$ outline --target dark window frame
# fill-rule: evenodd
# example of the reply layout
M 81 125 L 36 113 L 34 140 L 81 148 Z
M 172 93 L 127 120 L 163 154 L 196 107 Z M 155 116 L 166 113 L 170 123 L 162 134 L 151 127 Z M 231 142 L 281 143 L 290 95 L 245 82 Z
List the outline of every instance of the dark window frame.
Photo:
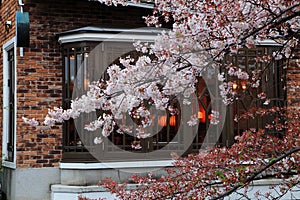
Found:
M 241 120 L 237 122 L 234 119 L 237 114 L 241 114 L 246 111 L 250 109 L 254 106 L 259 107 L 269 108 L 277 106 L 281 108 L 286 108 L 287 104 L 286 99 L 287 101 L 286 82 L 286 73 L 283 68 L 285 60 L 276 60 L 272 59 L 269 64 L 259 64 L 262 66 L 258 66 L 257 62 L 255 67 L 260 68 L 264 71 L 263 75 L 260 81 L 260 85 L 257 89 L 251 88 L 252 89 L 247 88 L 244 92 L 240 93 L 243 95 L 239 99 L 232 104 L 227 107 L 227 111 L 225 125 L 223 130 L 227 133 L 222 135 L 220 139 L 220 144 L 227 146 L 231 146 L 234 142 L 234 136 L 242 134 L 242 132 L 251 128 L 255 128 L 257 129 L 261 128 L 265 128 L 266 123 L 270 123 L 277 117 L 283 117 L 278 115 L 272 116 L 257 117 L 254 119 L 245 120 Z M 249 69 L 250 61 L 250 56 L 253 60 L 257 55 L 270 55 L 276 50 L 280 49 L 280 46 L 270 46 L 264 45 L 262 46 L 258 46 L 254 49 L 242 49 L 235 55 L 229 56 L 224 60 L 229 59 L 230 61 L 234 61 L 235 66 L 239 66 L 239 57 L 243 57 L 246 61 L 244 68 L 251 76 L 251 69 Z M 269 105 L 261 105 L 265 102 L 257 97 L 257 95 L 262 92 L 267 93 L 267 98 L 271 99 Z M 248 107 L 246 106 L 247 102 L 246 98 L 250 99 L 252 105 Z M 280 135 L 284 133 L 284 129 L 282 132 L 274 131 L 273 130 L 273 134 Z M 237 83 L 241 89 L 241 82 L 237 82 Z M 284 118 L 281 118 L 282 122 L 284 121 Z M 256 124 L 256 127 L 253 127 L 253 124 Z M 249 53 L 242 53 L 247 52 Z
M 62 162 L 97 162 L 97 161 L 80 142 L 77 132 L 74 125 L 74 121 L 72 119 L 63 123 L 63 145 Z M 66 57 L 70 57 L 70 49 L 74 48 L 74 52 L 71 54 L 75 57 L 79 54 L 89 53 L 90 49 L 85 49 L 86 47 L 93 48 L 99 43 L 95 42 L 76 42 L 74 43 L 65 44 L 62 46 L 63 52 L 62 56 L 63 66 L 63 97 L 62 102 L 64 110 L 65 109 L 69 108 L 72 99 L 72 95 L 70 92 L 70 79 L 73 79 L 70 76 L 70 70 L 71 65 L 70 60 L 66 61 Z M 78 69 L 77 62 L 75 62 L 78 59 L 74 59 L 75 70 L 73 74 L 75 77 Z M 68 74 L 68 77 L 65 75 Z
M 8 131 L 7 152 L 7 156 L 6 161 L 10 162 L 14 162 L 15 152 L 15 133 L 16 135 L 15 126 L 15 122 L 16 118 L 15 113 L 15 82 L 16 78 L 15 67 L 15 50 L 16 49 L 12 48 L 7 51 L 7 59 L 8 60 L 4 61 L 8 63 L 8 76 L 7 83 L 9 90 L 9 95 L 8 116 L 9 114 L 8 121 Z
M 64 131 L 63 136 L 63 162 L 99 162 L 82 146 L 71 146 L 66 143 L 71 143 L 65 139 L 68 135 L 70 130 L 70 124 L 73 122 L 65 122 L 63 127 Z M 68 78 L 66 78 L 66 72 L 70 72 L 70 62 L 66 62 L 65 63 L 65 58 L 70 56 L 69 48 L 78 48 L 82 50 L 86 47 L 90 47 L 90 49 L 96 46 L 100 42 L 77 42 L 63 45 L 64 52 L 63 57 L 64 64 L 63 71 L 63 102 L 64 108 L 67 108 L 69 103 L 71 99 L 69 94 L 67 90 L 70 86 L 66 83 Z M 233 122 L 233 118 L 236 113 L 236 109 L 234 108 L 240 102 L 237 102 L 227 108 L 227 114 L 225 124 L 222 135 L 220 137 L 218 144 L 226 146 L 233 144 L 235 135 L 239 134 L 239 125 Z M 203 99 L 205 95 L 207 97 L 206 84 L 197 96 L 198 98 L 198 103 L 205 107 L 203 115 L 206 120 L 199 124 L 198 132 L 195 139 L 193 143 L 189 149 L 189 152 L 197 152 L 201 145 L 201 137 L 203 137 L 201 130 L 207 130 L 209 125 L 210 103 L 210 99 L 206 106 Z M 286 91 L 280 91 L 283 87 L 284 82 L 279 82 L 280 86 L 279 84 L 275 89 L 276 93 L 281 95 L 278 101 L 282 107 L 286 105 Z M 153 150 L 158 147 L 153 146 L 156 140 L 152 138 L 148 139 L 142 140 L 142 144 L 148 146 L 150 145 Z M 109 155 L 112 161 L 116 158 L 124 155 L 117 153 L 114 154 L 113 149 Z M 273 48 L 274 47 L 267 46 L 262 47 L 257 47 L 270 54 Z M 168 115 L 166 120 L 167 124 L 166 129 L 170 128 L 170 116 Z M 105 149 L 113 148 L 106 144 Z M 278 76 L 273 79 L 279 79 L 279 76 L 276 71 L 276 76 Z M 277 62 L 276 66 L 280 64 L 281 61 L 275 61 Z M 276 69 L 283 73 L 283 70 L 279 68 Z M 111 137 L 111 140 L 114 140 L 114 133 Z M 129 159 L 125 161 L 136 158 L 124 158 L 125 159 Z M 235 59 L 239 59 L 237 57 L 242 54 L 238 54 Z M 66 63 L 68 64 L 68 68 L 65 67 Z M 81 51 L 80 53 L 85 53 L 85 51 Z M 247 57 L 250 55 L 243 55 Z M 207 98 L 209 98 L 209 92 Z M 145 150 L 141 150 L 142 153 Z M 73 147 L 74 151 L 71 150 Z M 74 55 L 77 53 L 75 51 Z M 281 75 L 285 76 L 284 74 Z

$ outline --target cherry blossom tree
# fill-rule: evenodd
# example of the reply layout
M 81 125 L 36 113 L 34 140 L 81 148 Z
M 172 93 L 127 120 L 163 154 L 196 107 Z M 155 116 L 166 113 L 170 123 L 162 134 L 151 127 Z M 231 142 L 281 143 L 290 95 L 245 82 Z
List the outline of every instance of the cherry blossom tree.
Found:
M 197 154 L 192 154 L 183 158 L 175 158 L 174 165 L 176 167 L 166 169 L 167 175 L 158 177 L 153 174 L 146 176 L 142 176 L 136 175 L 132 177 L 132 182 L 141 185 L 140 189 L 134 190 L 126 190 L 126 184 L 121 185 L 110 179 L 102 180 L 100 185 L 106 187 L 120 199 L 221 199 L 235 192 L 235 199 L 239 198 L 244 199 L 279 199 L 285 195 L 290 189 L 299 184 L 299 176 L 290 177 L 291 174 L 299 174 L 299 154 L 294 153 L 300 150 L 300 147 L 295 147 L 296 143 L 296 137 L 299 137 L 299 125 L 297 120 L 296 124 L 288 126 L 288 130 L 284 138 L 279 138 L 265 134 L 264 130 L 259 130 L 255 132 L 248 131 L 236 138 L 238 142 L 230 148 L 213 148 L 205 151 L 201 151 Z M 248 197 L 249 190 L 253 190 L 250 185 L 255 179 L 269 177 L 271 176 L 281 178 L 282 182 L 278 187 L 270 186 L 269 191 L 256 191 L 254 196 Z M 300 196 L 291 196 L 290 199 L 298 199 Z
M 120 119 L 128 112 L 133 117 L 141 117 L 142 121 L 139 131 L 139 138 L 149 137 L 144 129 L 152 123 L 151 115 L 145 103 L 154 105 L 156 109 L 175 111 L 170 103 L 173 96 L 183 94 L 185 104 L 189 104 L 189 98 L 195 93 L 197 80 L 209 69 L 216 69 L 220 72 L 217 79 L 222 83 L 218 86 L 225 105 L 229 105 L 238 99 L 240 94 L 234 90 L 234 80 L 240 80 L 246 83 L 247 88 L 259 88 L 265 69 L 266 71 L 272 61 L 285 59 L 283 69 L 288 71 L 298 43 L 300 34 L 300 3 L 296 0 L 180 0 L 156 0 L 152 16 L 145 16 L 145 20 L 148 26 L 161 27 L 164 22 L 172 23 L 172 29 L 163 31 L 152 44 L 137 42 L 133 44 L 140 55 L 137 59 L 130 57 L 120 58 L 121 65 L 114 64 L 107 68 L 108 79 L 102 79 L 91 84 L 88 93 L 72 101 L 70 109 L 55 108 L 49 111 L 43 124 L 51 126 L 73 118 L 77 118 L 83 113 L 88 113 L 103 110 L 102 114 L 95 120 L 86 125 L 87 130 L 101 129 L 103 134 L 95 139 L 95 143 L 102 143 L 102 137 L 108 137 L 116 127 L 116 120 Z M 214 147 L 203 149 L 197 154 L 191 154 L 183 158 L 174 155 L 174 168 L 166 169 L 167 175 L 158 178 L 152 174 L 148 176 L 133 176 L 132 181 L 142 185 L 138 190 L 126 191 L 126 184 L 121 185 L 111 180 L 105 180 L 100 183 L 108 188 L 121 199 L 220 199 L 234 192 L 245 198 L 252 181 L 256 179 L 271 176 L 282 178 L 283 182 L 280 188 L 272 188 L 275 192 L 257 192 L 255 196 L 272 199 L 284 196 L 289 190 L 300 182 L 299 175 L 299 110 L 295 108 L 273 107 L 268 109 L 262 108 L 252 108 L 249 112 L 236 117 L 236 121 L 260 116 L 280 114 L 285 120 L 279 120 L 275 117 L 273 123 L 259 129 L 246 130 L 242 135 L 236 136 L 236 143 L 230 147 Z M 264 54 L 256 58 L 256 63 L 264 63 L 266 67 L 261 70 L 255 70 L 250 73 L 240 68 L 232 62 L 221 62 L 229 55 L 236 55 L 242 48 L 254 49 L 265 40 L 271 40 L 279 46 L 271 55 Z M 99 0 L 99 2 L 111 5 L 127 4 L 127 0 Z M 257 96 L 267 106 L 270 100 L 264 91 Z M 218 123 L 220 117 L 218 110 L 214 110 L 211 123 Z M 278 131 L 284 130 L 284 134 L 279 136 L 267 133 L 270 129 Z M 34 119 L 24 119 L 25 122 L 36 126 L 40 124 Z M 188 124 L 193 125 L 196 117 L 191 116 Z M 130 127 L 117 127 L 123 132 Z M 288 83 L 287 87 L 300 87 L 297 85 Z M 296 178 L 288 175 L 295 174 Z

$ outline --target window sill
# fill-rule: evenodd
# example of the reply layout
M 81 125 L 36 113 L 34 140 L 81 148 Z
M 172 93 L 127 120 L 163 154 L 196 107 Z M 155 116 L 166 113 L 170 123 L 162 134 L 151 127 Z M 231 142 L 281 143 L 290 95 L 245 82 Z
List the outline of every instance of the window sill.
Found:
M 172 166 L 172 160 L 160 160 L 156 161 L 144 161 L 124 162 L 116 162 L 96 163 L 60 163 L 59 166 L 60 169 L 108 169 L 112 168 L 116 169 L 127 168 L 134 168 L 163 167 Z
M 132 6 L 137 7 L 149 9 L 154 9 L 154 4 L 152 3 L 140 3 L 128 2 L 128 6 Z
M 16 169 L 16 163 L 15 162 L 3 161 L 2 162 L 2 166 L 5 167 L 13 169 Z

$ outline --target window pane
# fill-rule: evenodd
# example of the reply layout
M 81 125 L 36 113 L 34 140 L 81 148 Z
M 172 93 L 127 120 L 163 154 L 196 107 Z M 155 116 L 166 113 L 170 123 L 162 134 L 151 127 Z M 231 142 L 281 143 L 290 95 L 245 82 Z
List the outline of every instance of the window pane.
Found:
M 15 126 L 15 99 L 15 75 L 14 56 L 14 49 L 12 49 L 8 51 L 8 61 L 7 59 L 8 65 L 8 76 L 9 98 L 9 113 L 8 135 L 7 152 L 8 150 L 7 160 L 13 162 L 14 160 L 14 154 Z
M 228 120 L 233 120 L 234 116 L 238 115 L 239 116 L 253 109 L 262 107 L 267 109 L 276 106 L 282 107 L 285 103 L 285 93 L 284 89 L 285 79 L 285 75 L 282 69 L 282 61 L 270 61 L 270 63 L 260 63 L 255 60 L 257 56 L 263 56 L 271 53 L 277 48 L 264 47 L 260 47 L 255 50 L 251 50 L 245 49 L 241 51 L 238 55 L 232 56 L 227 59 L 228 61 L 233 60 L 237 60 L 237 64 L 236 66 L 244 70 L 251 76 L 254 71 L 261 71 L 260 86 L 256 88 L 249 87 L 244 81 L 236 80 L 237 87 L 236 91 L 238 99 L 234 103 L 231 107 L 233 111 L 232 115 L 227 117 L 231 118 Z M 275 112 L 275 114 L 262 117 L 256 116 L 253 118 L 242 119 L 234 123 L 234 127 L 228 129 L 222 132 L 225 134 L 231 134 L 228 132 L 234 130 L 235 135 L 242 134 L 242 132 L 251 128 L 265 128 L 265 125 L 269 123 L 273 123 L 274 119 L 277 117 Z M 268 105 L 263 105 L 262 100 L 258 99 L 258 96 L 261 92 L 265 92 L 270 102 Z M 232 137 L 230 143 L 232 143 L 233 139 Z M 245 86 L 243 89 L 243 83 Z
M 84 79 L 83 74 L 85 74 L 80 71 L 85 68 L 84 64 L 86 61 L 87 56 L 84 57 L 83 55 L 88 55 L 88 52 L 84 52 L 84 50 L 88 50 L 91 48 L 83 47 L 85 48 L 73 47 L 69 47 L 64 50 L 64 70 L 65 76 L 64 74 L 65 79 L 64 86 L 64 107 L 69 108 L 71 103 L 72 95 L 80 95 L 78 94 L 73 94 L 74 90 L 74 87 L 79 88 L 82 93 L 84 91 L 83 84 L 84 84 L 83 79 Z M 84 147 L 82 141 L 86 138 L 80 138 L 77 132 L 75 125 L 74 120 L 65 121 L 64 126 L 64 152 L 88 152 Z M 78 121 L 79 125 L 82 122 Z

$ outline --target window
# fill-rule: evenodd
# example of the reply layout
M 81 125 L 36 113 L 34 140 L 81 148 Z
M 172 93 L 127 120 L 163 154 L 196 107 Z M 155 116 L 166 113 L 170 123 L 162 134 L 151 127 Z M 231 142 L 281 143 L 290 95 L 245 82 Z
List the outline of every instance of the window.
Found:
M 97 44 L 88 42 L 85 42 L 72 45 L 74 44 L 64 46 L 63 59 L 64 63 L 63 74 L 64 74 L 63 81 L 63 108 L 69 108 L 72 100 L 72 96 L 79 95 L 81 94 L 74 94 L 75 91 L 83 93 L 87 88 L 87 82 L 85 82 L 88 78 L 86 73 L 87 71 L 87 60 L 89 54 L 91 50 Z M 94 159 L 88 152 L 86 148 L 82 145 L 82 138 L 79 137 L 78 132 L 75 127 L 74 120 L 69 120 L 64 123 L 63 130 L 63 151 L 64 149 L 63 158 L 64 160 L 68 160 L 70 158 L 74 159 L 74 160 L 83 158 L 87 161 L 89 160 L 93 161 Z M 78 88 L 80 89 L 74 91 L 74 87 Z M 81 69 L 83 73 L 79 72 Z
M 192 150 L 196 152 L 200 149 L 203 143 L 210 123 L 211 115 L 211 100 L 209 91 L 203 78 L 198 78 L 196 96 L 197 94 L 197 100 L 199 108 L 197 116 L 199 120 L 198 129 L 198 131 L 193 141 L 192 146 Z
M 237 55 L 227 57 L 224 62 L 229 62 L 245 71 L 250 75 L 256 71 L 261 71 L 260 82 L 260 86 L 257 88 L 252 88 L 244 82 L 236 80 L 234 87 L 238 95 L 238 100 L 228 107 L 227 115 L 225 125 L 223 132 L 227 132 L 220 137 L 220 143 L 224 145 L 231 145 L 234 141 L 234 136 L 242 133 L 242 132 L 251 128 L 257 128 L 255 129 L 264 128 L 268 124 L 272 124 L 274 120 L 281 117 L 276 114 L 271 116 L 269 115 L 262 117 L 257 116 L 250 119 L 243 119 L 236 121 L 234 120 L 235 116 L 239 116 L 246 112 L 247 112 L 254 108 L 266 108 L 279 107 L 283 108 L 286 104 L 286 98 L 285 83 L 286 85 L 285 74 L 283 68 L 283 60 L 276 61 L 272 60 L 268 63 L 260 63 L 255 61 L 257 56 L 270 55 L 279 48 L 275 46 L 261 46 L 255 49 L 243 49 L 239 51 Z M 269 102 L 265 104 L 265 100 L 258 99 L 258 95 L 262 93 L 263 91 L 269 100 Z M 282 134 L 277 131 L 276 134 Z
M 60 34 L 59 40 L 62 44 L 63 48 L 63 59 L 64 63 L 63 74 L 63 102 L 64 108 L 69 108 L 72 98 L 79 96 L 87 90 L 88 82 L 90 81 L 99 80 L 99 75 L 106 69 L 101 69 L 112 63 L 117 58 L 126 53 L 130 52 L 134 49 L 132 43 L 134 40 L 149 41 L 153 41 L 155 35 L 161 31 L 159 31 L 152 29 L 135 29 L 131 30 L 95 27 L 88 27 L 70 31 Z M 96 161 L 90 153 L 94 151 L 93 146 L 94 137 L 99 135 L 99 133 L 92 133 L 85 130 L 84 129 L 85 122 L 77 120 L 64 122 L 63 141 L 63 162 L 79 162 L 83 161 L 88 162 L 92 162 Z M 128 136 L 122 138 L 116 133 L 111 136 L 111 140 L 122 148 L 126 148 L 131 147 L 132 137 Z M 108 156 L 111 159 L 118 157 L 116 149 L 110 144 L 99 145 L 99 149 L 112 154 Z M 83 118 L 88 119 L 93 116 L 87 116 Z M 123 35 L 119 32 L 123 30 Z
M 16 86 L 16 64 L 15 59 L 16 61 L 15 50 L 16 52 L 15 43 L 15 38 L 13 38 L 3 46 L 3 59 L 4 63 L 3 72 L 3 107 L 4 105 L 3 114 L 3 140 L 2 149 L 3 147 L 4 160 L 11 163 L 15 163 L 16 141 L 16 126 L 15 128 L 16 120 L 16 105 L 15 101 L 16 95 L 15 96 L 16 89 L 15 84 Z
M 88 89 L 88 82 L 99 79 L 99 74 L 106 69 L 95 69 L 91 66 L 105 67 L 118 61 L 118 57 L 122 55 L 135 54 L 132 50 L 132 42 L 107 42 L 103 43 L 87 42 L 81 42 L 64 45 L 63 60 L 64 58 L 63 99 L 64 108 L 69 108 L 72 99 L 81 95 Z M 99 145 L 100 151 L 106 152 L 100 160 L 117 160 L 120 158 L 125 158 L 124 151 L 133 151 L 137 153 L 142 152 L 153 152 L 155 155 L 155 151 L 165 147 L 164 155 L 158 155 L 161 157 L 170 157 L 170 153 L 175 149 L 180 148 L 183 140 L 182 138 L 174 138 L 179 125 L 179 115 L 175 115 L 171 116 L 169 112 L 162 112 L 155 117 L 158 122 L 157 127 L 152 127 L 154 132 L 159 133 L 152 137 L 145 139 L 137 140 L 135 133 L 131 134 L 121 134 L 116 131 L 112 133 L 109 137 L 110 142 L 105 142 Z M 72 120 L 64 122 L 63 145 L 63 161 L 68 162 L 79 162 L 84 160 L 86 162 L 95 160 L 91 154 L 99 150 L 94 147 L 93 141 L 95 136 L 99 136 L 99 131 L 91 132 L 87 131 L 82 127 L 93 117 L 87 114 L 81 119 Z M 131 146 L 136 140 L 142 143 L 143 149 L 137 150 L 133 150 Z M 128 116 L 122 120 L 128 120 L 134 126 L 139 125 L 139 120 Z M 135 157 L 129 157 L 126 159 L 145 159 L 144 155 L 138 155 Z M 91 77 L 92 73 L 96 75 L 96 78 Z M 172 144 L 165 146 L 172 140 Z
M 197 84 L 196 98 L 194 104 L 198 106 L 198 111 L 197 115 L 199 120 L 198 130 L 192 141 L 188 142 L 185 135 L 178 136 L 177 133 L 181 123 L 183 123 L 181 117 L 181 106 L 175 99 L 173 104 L 179 112 L 175 115 L 167 111 L 154 115 L 158 125 L 152 128 L 153 136 L 145 139 L 137 139 L 135 134 L 120 133 L 115 130 L 109 137 L 109 142 L 104 142 L 96 147 L 94 146 L 93 141 L 94 137 L 100 134 L 96 132 L 88 132 L 83 128 L 86 123 L 92 117 L 88 115 L 84 116 L 87 121 L 76 121 L 76 128 L 73 120 L 64 123 L 63 162 L 92 162 L 96 161 L 94 158 L 95 154 L 100 151 L 105 153 L 96 156 L 97 160 L 117 161 L 121 158 L 126 161 L 133 160 L 170 159 L 170 153 L 178 149 L 190 152 L 197 152 L 201 147 L 209 127 L 212 113 L 212 99 L 207 84 L 212 84 L 216 85 L 216 83 L 207 83 L 200 77 Z M 272 54 L 275 48 L 270 46 L 261 46 L 254 50 L 243 49 L 236 55 L 227 57 L 223 62 L 230 62 L 251 74 L 252 70 L 262 70 L 261 86 L 255 89 L 248 87 L 241 82 L 236 82 L 240 95 L 238 100 L 227 108 L 227 114 L 225 124 L 221 136 L 217 141 L 217 144 L 228 146 L 234 142 L 234 136 L 240 134 L 244 130 L 251 128 L 262 128 L 268 123 L 272 123 L 275 117 L 264 117 L 248 120 L 234 121 L 234 117 L 247 111 L 252 107 L 257 107 L 263 103 L 256 96 L 263 91 L 266 91 L 270 101 L 268 107 L 277 106 L 281 107 L 285 105 L 285 93 L 284 88 L 285 80 L 285 76 L 282 69 L 282 61 L 273 61 L 267 66 L 255 62 L 256 56 L 260 56 L 266 54 Z M 108 29 L 101 29 L 98 36 L 94 33 L 88 37 L 86 33 L 83 38 L 75 31 L 76 37 L 68 35 L 62 34 L 60 40 L 63 44 L 64 76 L 63 103 L 65 108 L 68 108 L 72 99 L 84 93 L 88 87 L 88 82 L 99 79 L 99 73 L 105 71 L 104 67 L 116 62 L 118 62 L 118 57 L 122 55 L 124 56 L 136 53 L 132 49 L 132 40 L 126 41 L 126 37 L 120 36 L 116 37 L 118 41 L 113 41 L 116 39 L 109 39 L 109 41 L 102 42 L 108 33 L 101 34 Z M 122 120 L 132 121 L 132 126 L 136 126 L 140 123 L 138 118 L 133 118 L 129 115 Z M 143 149 L 133 149 L 132 144 L 136 142 L 140 142 Z M 213 138 L 212 141 L 216 141 L 217 135 L 208 135 Z M 135 152 L 134 156 L 126 152 Z M 138 153 L 147 153 L 148 157 Z M 88 39 L 93 41 L 83 41 Z M 158 153 L 157 150 L 163 150 Z

